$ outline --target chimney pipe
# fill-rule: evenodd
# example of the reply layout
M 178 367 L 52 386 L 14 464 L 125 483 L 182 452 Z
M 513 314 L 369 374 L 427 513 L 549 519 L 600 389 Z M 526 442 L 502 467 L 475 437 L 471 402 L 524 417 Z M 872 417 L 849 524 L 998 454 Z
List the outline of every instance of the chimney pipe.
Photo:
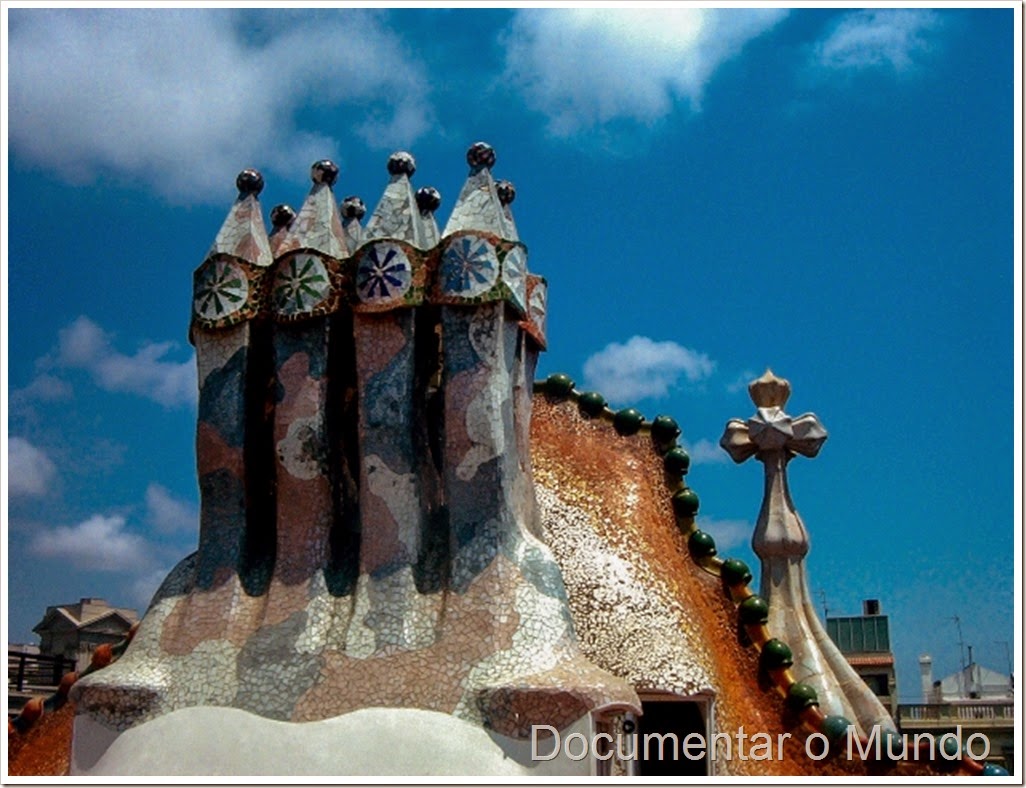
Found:
M 923 654 L 919 657 L 919 661 L 921 680 L 921 686 L 923 698 L 923 703 L 930 703 L 932 699 L 933 689 L 934 683 L 932 677 L 932 656 Z

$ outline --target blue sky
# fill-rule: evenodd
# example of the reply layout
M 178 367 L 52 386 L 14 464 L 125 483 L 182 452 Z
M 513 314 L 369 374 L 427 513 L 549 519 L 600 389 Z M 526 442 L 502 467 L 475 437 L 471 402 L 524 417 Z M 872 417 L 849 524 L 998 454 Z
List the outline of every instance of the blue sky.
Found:
M 726 553 L 757 563 L 747 546 L 762 496 L 761 468 L 753 461 L 736 467 L 716 445 L 726 420 L 754 412 L 744 384 L 769 366 L 792 381 L 791 415 L 814 410 L 831 434 L 818 458 L 791 463 L 792 495 L 811 533 L 810 584 L 834 614 L 858 614 L 862 598 L 879 598 L 891 621 L 902 700 L 918 699 L 917 654 L 930 652 L 938 678 L 959 668 L 955 615 L 978 661 L 1001 672 L 1016 638 L 1015 412 L 1014 11 L 1004 8 L 659 9 L 87 10 L 6 9 L 9 41 L 6 226 L 8 632 L 10 641 L 28 641 L 46 606 L 93 595 L 142 608 L 170 566 L 196 547 L 197 494 L 194 465 L 195 371 L 187 336 L 192 278 L 234 198 L 235 173 L 253 165 L 266 175 L 262 206 L 303 201 L 311 161 L 328 156 L 341 166 L 336 195 L 360 194 L 372 210 L 386 185 L 389 153 L 407 148 L 418 160 L 414 184 L 441 190 L 443 224 L 466 175 L 465 149 L 480 138 L 497 149 L 496 174 L 517 184 L 514 213 L 532 268 L 550 282 L 550 345 L 539 372 L 564 371 L 619 404 L 676 417 L 695 458 L 689 481 L 702 498 L 701 518 Z

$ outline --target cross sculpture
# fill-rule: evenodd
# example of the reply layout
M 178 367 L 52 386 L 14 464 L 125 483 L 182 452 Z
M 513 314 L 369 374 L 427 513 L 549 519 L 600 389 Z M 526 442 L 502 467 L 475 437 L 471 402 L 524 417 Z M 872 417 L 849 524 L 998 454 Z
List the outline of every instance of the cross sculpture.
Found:
M 823 713 L 845 716 L 865 731 L 876 725 L 891 731 L 895 726 L 884 707 L 852 669 L 827 634 L 818 617 L 808 589 L 804 559 L 809 550 L 809 535 L 796 509 L 788 487 L 786 466 L 794 456 L 816 457 L 827 438 L 827 431 L 813 412 L 792 418 L 783 409 L 791 393 L 790 383 L 768 371 L 749 384 L 749 393 L 757 409 L 752 418 L 729 420 L 719 444 L 737 464 L 755 456 L 765 467 L 764 497 L 751 544 L 761 563 L 760 595 L 769 603 L 768 629 L 774 637 L 786 642 L 793 654 L 795 679 L 815 687 Z

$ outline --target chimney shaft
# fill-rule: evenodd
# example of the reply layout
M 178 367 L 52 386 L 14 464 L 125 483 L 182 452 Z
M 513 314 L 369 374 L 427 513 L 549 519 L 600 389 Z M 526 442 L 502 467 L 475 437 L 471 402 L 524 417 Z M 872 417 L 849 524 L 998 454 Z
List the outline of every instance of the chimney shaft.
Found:
M 931 702 L 931 696 L 933 692 L 932 665 L 932 659 L 930 655 L 920 655 L 919 661 L 921 680 L 921 686 L 924 704 Z

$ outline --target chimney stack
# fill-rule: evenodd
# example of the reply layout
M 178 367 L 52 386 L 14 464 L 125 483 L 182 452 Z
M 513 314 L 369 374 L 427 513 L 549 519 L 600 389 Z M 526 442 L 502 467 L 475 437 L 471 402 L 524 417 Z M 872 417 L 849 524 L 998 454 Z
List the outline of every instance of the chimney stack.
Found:
M 919 656 L 919 661 L 921 681 L 921 685 L 924 703 L 930 703 L 933 692 L 932 663 L 931 655 L 924 655 Z

